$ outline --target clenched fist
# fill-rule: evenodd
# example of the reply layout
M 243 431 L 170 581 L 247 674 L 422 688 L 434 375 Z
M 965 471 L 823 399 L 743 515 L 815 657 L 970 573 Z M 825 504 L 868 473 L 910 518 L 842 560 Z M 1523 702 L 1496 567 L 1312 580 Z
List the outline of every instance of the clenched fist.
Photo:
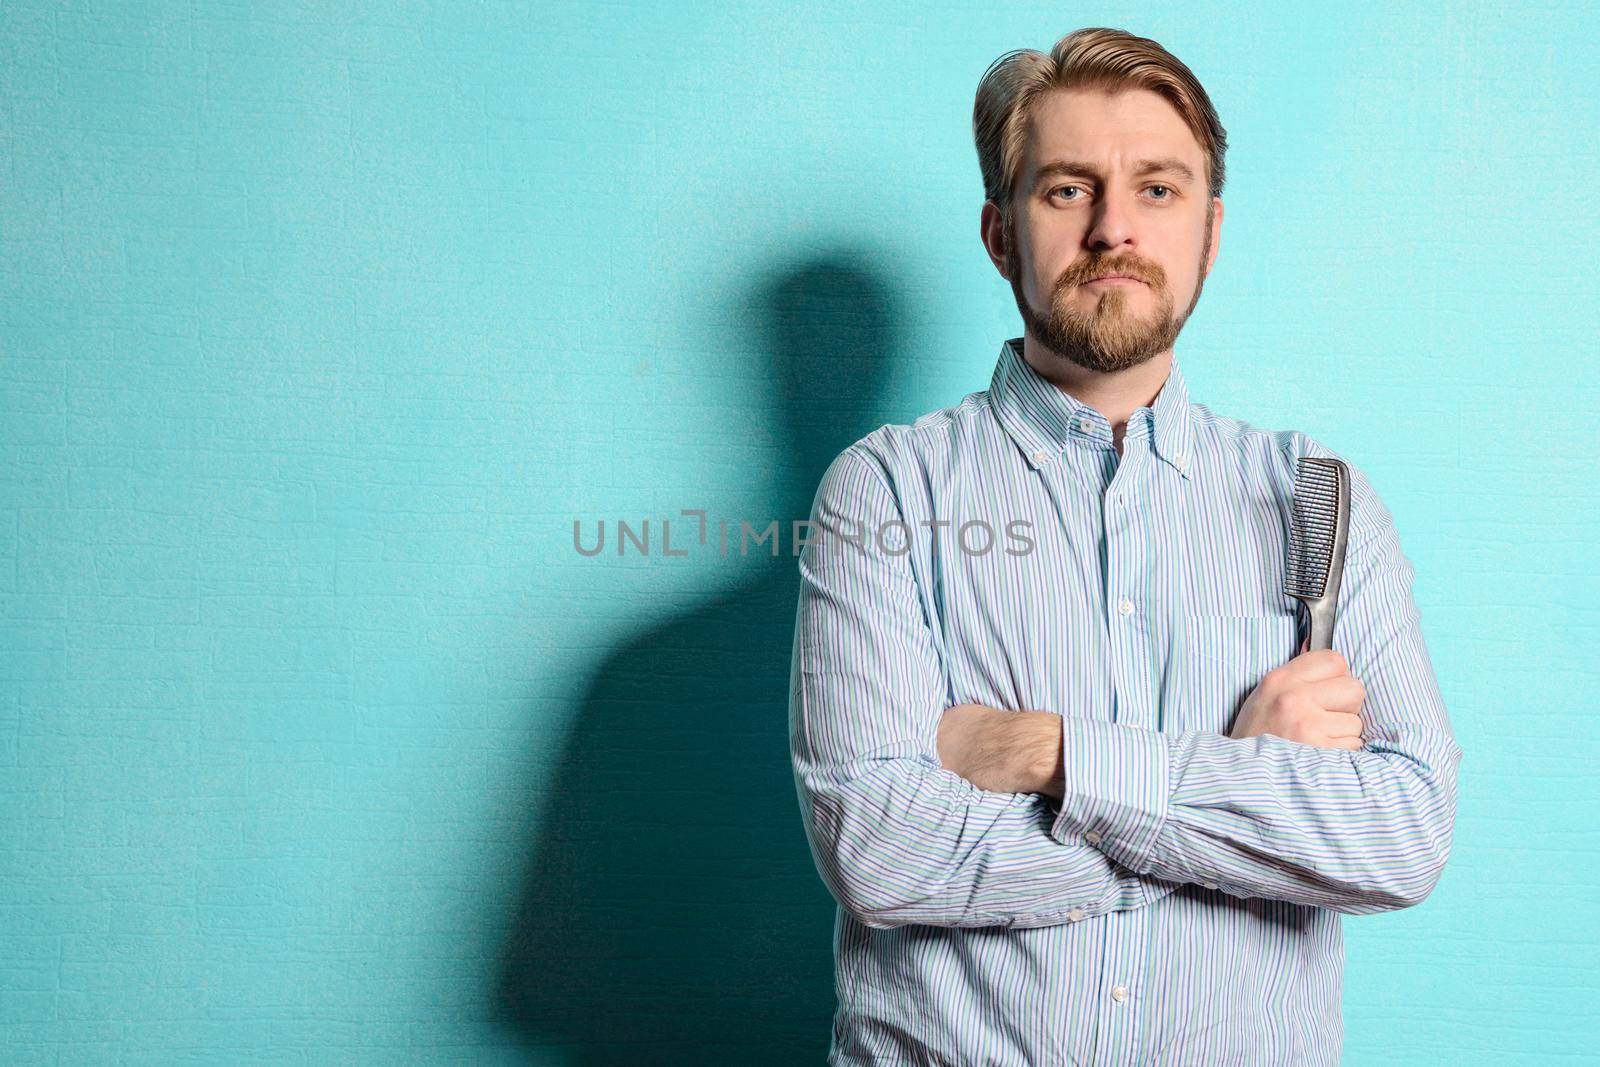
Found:
M 1363 748 L 1361 709 L 1365 697 L 1363 684 L 1349 673 L 1347 661 L 1336 650 L 1307 651 L 1309 640 L 1302 642 L 1301 652 L 1287 663 L 1267 673 L 1242 706 L 1229 736 L 1238 740 L 1266 733 L 1315 747 L 1357 750 Z

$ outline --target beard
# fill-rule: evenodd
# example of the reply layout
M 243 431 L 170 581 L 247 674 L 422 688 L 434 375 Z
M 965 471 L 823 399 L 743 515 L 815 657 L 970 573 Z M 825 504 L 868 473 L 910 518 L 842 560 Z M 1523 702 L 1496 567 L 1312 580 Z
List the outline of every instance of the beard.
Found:
M 1021 291 L 1014 232 L 1007 232 L 1007 270 L 1020 314 L 1027 330 L 1045 349 L 1084 368 L 1101 373 L 1111 373 L 1139 365 L 1171 348 L 1197 303 L 1203 286 L 1212 233 L 1212 212 L 1208 208 L 1200 267 L 1194 294 L 1183 314 L 1175 316 L 1173 295 L 1161 266 L 1133 256 L 1106 257 L 1097 254 L 1068 268 L 1055 284 L 1048 316 L 1039 314 L 1028 302 Z M 1106 273 L 1125 273 L 1144 282 L 1154 298 L 1150 312 L 1142 314 L 1135 309 L 1142 296 L 1137 287 L 1112 285 L 1097 295 L 1088 310 L 1074 299 L 1075 291 L 1082 282 Z

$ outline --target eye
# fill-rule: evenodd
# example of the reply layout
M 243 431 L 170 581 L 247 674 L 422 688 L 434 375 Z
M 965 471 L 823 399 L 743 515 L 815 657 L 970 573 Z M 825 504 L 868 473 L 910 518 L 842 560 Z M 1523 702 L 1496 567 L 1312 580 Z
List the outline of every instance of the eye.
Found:
M 1065 186 L 1052 189 L 1049 195 L 1053 196 L 1060 192 L 1073 191 L 1082 192 L 1081 188 L 1076 186 Z
M 1153 190 L 1162 190 L 1169 194 L 1173 192 L 1172 188 L 1162 185 L 1155 185 L 1150 187 Z M 1159 197 L 1155 199 L 1164 200 L 1168 200 L 1172 199 L 1171 195 Z

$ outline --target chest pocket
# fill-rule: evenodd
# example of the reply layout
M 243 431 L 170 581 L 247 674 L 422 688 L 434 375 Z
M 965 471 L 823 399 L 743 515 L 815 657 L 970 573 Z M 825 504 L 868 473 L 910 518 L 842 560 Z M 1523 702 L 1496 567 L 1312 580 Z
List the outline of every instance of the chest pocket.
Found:
M 1182 681 L 1176 716 L 1168 716 L 1166 729 L 1174 731 L 1198 731 L 1228 734 L 1240 707 L 1267 672 L 1286 663 L 1299 652 L 1298 616 L 1292 612 L 1237 616 L 1213 615 L 1183 615 L 1184 640 L 1179 649 L 1178 675 Z

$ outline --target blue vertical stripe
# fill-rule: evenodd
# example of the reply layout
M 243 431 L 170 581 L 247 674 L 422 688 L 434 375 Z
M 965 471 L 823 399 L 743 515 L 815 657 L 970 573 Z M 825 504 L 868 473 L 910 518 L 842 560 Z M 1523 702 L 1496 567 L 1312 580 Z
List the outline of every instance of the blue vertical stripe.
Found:
M 1020 337 L 1003 343 L 990 387 L 907 425 L 885 425 L 838 454 L 820 481 L 802 554 L 791 682 L 790 740 L 802 815 L 820 876 L 839 904 L 834 943 L 839 1000 L 829 1064 L 1337 1064 L 1342 1046 L 1340 917 L 1410 907 L 1431 892 L 1449 852 L 1460 754 L 1428 659 L 1406 559 L 1389 511 L 1353 463 L 1349 541 L 1333 643 L 1365 688 L 1363 749 L 1323 749 L 1270 735 L 1227 737 L 1243 698 L 1299 650 L 1298 603 L 1282 593 L 1297 458 L 1337 455 L 1302 432 L 1262 430 L 1190 402 L 1177 361 L 1153 403 L 1130 417 L 1119 456 L 1107 418 L 1044 380 L 1022 360 Z M 1064 799 L 983 791 L 940 765 L 935 734 L 943 709 L 961 702 L 1063 715 Z

